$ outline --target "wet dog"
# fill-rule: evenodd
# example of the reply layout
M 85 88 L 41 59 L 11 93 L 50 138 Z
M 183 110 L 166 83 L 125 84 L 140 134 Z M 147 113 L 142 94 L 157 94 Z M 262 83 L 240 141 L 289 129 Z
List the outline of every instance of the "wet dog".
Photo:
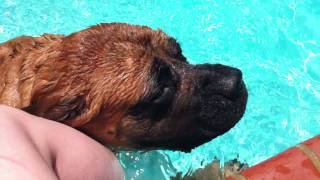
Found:
M 22 36 L 0 44 L 0 103 L 22 109 L 35 115 L 67 124 L 80 130 L 100 142 L 118 147 L 145 149 L 166 149 L 188 151 L 224 133 L 234 126 L 244 114 L 247 100 L 247 91 L 243 83 L 241 70 L 219 64 L 212 64 L 192 65 L 187 62 L 177 41 L 160 30 L 153 30 L 148 27 L 117 23 L 97 25 L 67 36 L 47 34 L 37 37 Z

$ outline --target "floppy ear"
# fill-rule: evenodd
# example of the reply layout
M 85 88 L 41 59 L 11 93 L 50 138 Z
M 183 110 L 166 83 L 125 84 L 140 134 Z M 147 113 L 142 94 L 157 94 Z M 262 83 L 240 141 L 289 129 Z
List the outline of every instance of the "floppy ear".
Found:
M 76 117 L 81 115 L 84 111 L 84 109 L 86 105 L 84 97 L 75 97 L 73 98 L 64 100 L 50 106 L 46 109 L 44 109 L 44 106 L 48 106 L 49 103 L 45 105 L 46 104 L 36 102 L 29 106 L 21 109 L 27 112 L 35 115 L 38 116 L 52 120 L 62 122 L 70 120 L 75 118 Z
M 102 98 L 95 98 L 90 102 L 86 102 L 85 97 L 81 96 L 82 97 L 77 97 L 69 99 L 64 100 L 53 105 L 45 110 L 40 106 L 46 106 L 43 104 L 34 103 L 29 106 L 21 109 L 31 114 L 38 116 L 67 124 L 73 127 L 78 127 L 83 125 L 92 120 L 95 116 L 99 114 L 102 104 Z
M 73 127 L 79 127 L 85 124 L 91 120 L 100 113 L 100 111 L 102 107 L 103 102 L 102 98 L 94 98 L 90 103 L 85 106 L 86 108 L 83 109 L 82 114 L 81 114 L 75 118 L 65 122 L 65 124 L 67 124 Z

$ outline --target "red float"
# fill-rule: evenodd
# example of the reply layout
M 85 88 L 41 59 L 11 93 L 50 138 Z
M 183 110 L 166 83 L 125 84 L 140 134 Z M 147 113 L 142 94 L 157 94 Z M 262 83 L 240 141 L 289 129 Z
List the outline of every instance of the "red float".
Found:
M 289 149 L 284 152 L 277 155 L 267 160 L 247 169 L 240 174 L 234 175 L 227 177 L 227 180 L 320 180 L 320 134 L 296 146 Z

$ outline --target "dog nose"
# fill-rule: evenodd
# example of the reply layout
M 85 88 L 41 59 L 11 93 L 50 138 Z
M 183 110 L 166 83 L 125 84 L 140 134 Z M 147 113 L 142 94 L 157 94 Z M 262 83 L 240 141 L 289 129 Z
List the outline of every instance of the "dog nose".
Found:
M 224 75 L 218 82 L 219 85 L 221 86 L 222 90 L 221 92 L 224 96 L 233 100 L 237 98 L 239 94 L 240 85 L 242 80 L 242 74 L 240 70 L 234 69 L 233 71 L 232 69 L 228 75 L 227 73 L 225 77 Z
M 204 64 L 199 66 L 201 74 L 200 77 L 200 88 L 204 91 L 206 91 L 213 95 L 214 94 L 222 95 L 223 96 L 229 99 L 234 100 L 238 97 L 240 92 L 242 81 L 242 74 L 240 70 L 236 68 L 231 67 L 219 64 L 212 65 L 208 64 Z

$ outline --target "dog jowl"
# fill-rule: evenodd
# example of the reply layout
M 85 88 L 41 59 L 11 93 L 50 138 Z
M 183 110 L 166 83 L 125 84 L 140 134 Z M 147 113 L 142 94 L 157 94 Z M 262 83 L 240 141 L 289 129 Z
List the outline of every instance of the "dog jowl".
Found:
M 140 26 L 116 23 L 97 25 L 67 36 L 46 34 L 39 37 L 22 36 L 4 43 L 0 45 L 0 81 L 2 85 L 0 89 L 0 103 L 23 109 L 35 115 L 67 124 L 80 130 L 102 143 L 118 147 L 144 149 L 167 149 L 188 151 L 224 133 L 234 126 L 244 114 L 247 100 L 247 91 L 239 69 L 219 64 L 190 65 L 183 55 L 180 47 L 177 41 L 160 30 L 153 30 L 145 26 Z

